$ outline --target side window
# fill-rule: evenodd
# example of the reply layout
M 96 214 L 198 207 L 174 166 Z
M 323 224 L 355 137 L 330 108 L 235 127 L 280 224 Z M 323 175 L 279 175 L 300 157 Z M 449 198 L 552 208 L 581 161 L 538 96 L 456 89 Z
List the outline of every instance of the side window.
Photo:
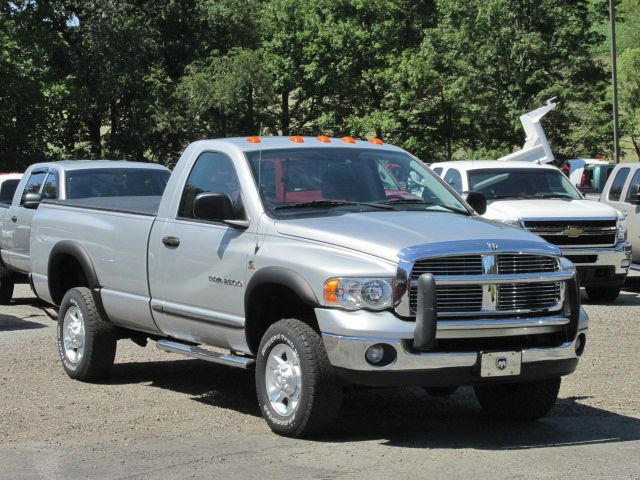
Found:
M 198 157 L 190 173 L 184 188 L 178 211 L 178 217 L 185 218 L 194 218 L 193 211 L 193 205 L 196 196 L 201 193 L 219 193 L 228 195 L 237 213 L 241 210 L 240 190 L 238 178 L 231 159 L 222 153 L 212 152 L 205 152 Z
M 456 168 L 452 168 L 448 170 L 448 171 L 444 179 L 457 193 L 462 193 L 463 188 L 462 184 L 462 180 L 460 172 Z
M 31 174 L 25 186 L 22 196 L 21 205 L 24 201 L 24 196 L 28 193 L 39 193 L 43 182 L 48 172 L 36 172 Z
M 435 174 L 439 176 L 441 176 L 443 169 L 442 167 L 436 167 L 432 169 Z
M 634 192 L 638 192 L 638 187 L 640 184 L 640 169 L 636 169 L 629 186 L 625 199 L 625 203 L 631 203 L 632 196 L 634 196 Z
M 629 173 L 629 168 L 621 168 L 617 173 L 613 181 L 608 195 L 608 199 L 614 201 L 619 201 L 621 196 L 622 190 Z
M 50 172 L 45 180 L 44 185 L 42 191 L 43 198 L 48 199 L 58 199 L 58 176 L 57 172 Z

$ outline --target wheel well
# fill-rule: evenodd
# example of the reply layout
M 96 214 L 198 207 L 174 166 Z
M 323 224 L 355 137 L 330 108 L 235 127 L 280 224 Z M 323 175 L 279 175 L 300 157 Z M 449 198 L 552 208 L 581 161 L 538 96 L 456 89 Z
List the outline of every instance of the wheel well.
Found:
M 314 330 L 319 331 L 317 321 L 313 307 L 304 302 L 292 289 L 279 284 L 264 284 L 254 290 L 247 302 L 245 330 L 247 343 L 252 353 L 256 353 L 263 335 L 272 324 L 282 319 L 295 318 L 309 324 Z
M 49 288 L 51 296 L 56 305 L 60 305 L 66 292 L 75 287 L 86 287 L 91 288 L 87 279 L 87 276 L 80 262 L 73 256 L 69 254 L 61 253 L 52 259 L 49 269 Z

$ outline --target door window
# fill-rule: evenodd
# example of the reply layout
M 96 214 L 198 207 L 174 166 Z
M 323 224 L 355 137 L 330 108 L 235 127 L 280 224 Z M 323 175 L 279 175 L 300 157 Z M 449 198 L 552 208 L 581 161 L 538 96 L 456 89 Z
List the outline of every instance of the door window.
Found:
M 635 196 L 633 192 L 638 192 L 638 185 L 640 185 L 640 169 L 636 169 L 629 186 L 625 199 L 625 203 L 631 203 L 632 197 Z M 635 198 L 632 199 L 635 200 Z
M 433 171 L 436 175 L 440 176 L 443 170 L 443 168 L 441 167 L 435 167 L 434 169 L 433 167 Z
M 241 202 L 239 181 L 231 159 L 222 153 L 212 152 L 205 152 L 198 157 L 185 185 L 178 211 L 178 217 L 185 218 L 194 218 L 193 207 L 196 196 L 201 193 L 212 193 L 225 194 L 230 198 L 237 216 L 241 218 Z
M 25 186 L 23 193 L 21 204 L 24 203 L 24 198 L 27 193 L 39 193 L 43 182 L 48 172 L 36 172 L 31 174 Z
M 50 172 L 45 180 L 44 185 L 42 191 L 43 198 L 48 199 L 58 199 L 58 176 L 57 172 Z
M 444 180 L 458 193 L 462 193 L 463 188 L 462 184 L 462 180 L 460 172 L 456 169 L 450 168 L 446 174 Z
M 613 181 L 608 195 L 608 199 L 612 201 L 619 201 L 621 196 L 622 190 L 629 173 L 629 168 L 621 168 L 617 173 Z

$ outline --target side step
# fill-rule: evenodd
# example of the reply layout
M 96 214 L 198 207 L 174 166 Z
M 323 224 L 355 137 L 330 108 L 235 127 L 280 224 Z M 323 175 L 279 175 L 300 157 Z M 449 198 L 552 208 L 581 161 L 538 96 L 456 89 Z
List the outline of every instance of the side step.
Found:
M 181 354 L 190 357 L 208 361 L 215 363 L 246 369 L 252 368 L 256 361 L 252 358 L 210 351 L 198 347 L 164 339 L 156 342 L 158 348 L 167 352 Z

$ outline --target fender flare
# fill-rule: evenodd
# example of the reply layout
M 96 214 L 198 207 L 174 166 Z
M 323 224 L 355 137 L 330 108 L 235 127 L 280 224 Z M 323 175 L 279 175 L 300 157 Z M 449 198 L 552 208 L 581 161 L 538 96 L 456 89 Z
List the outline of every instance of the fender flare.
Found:
M 313 307 L 321 306 L 317 298 L 314 291 L 304 277 L 294 270 L 284 267 L 271 266 L 260 269 L 253 275 L 246 288 L 244 299 L 245 314 L 249 308 L 249 302 L 255 290 L 262 285 L 269 284 L 274 284 L 283 286 L 288 288 L 295 292 L 304 303 Z
M 63 240 L 54 245 L 50 253 L 47 271 L 49 291 L 54 300 L 61 301 L 61 298 L 57 299 L 57 290 L 53 275 L 56 270 L 63 255 L 68 255 L 74 258 L 81 266 L 88 284 L 89 288 L 93 290 L 99 288 L 100 284 L 92 261 L 88 253 L 84 247 L 76 242 L 68 240 Z

